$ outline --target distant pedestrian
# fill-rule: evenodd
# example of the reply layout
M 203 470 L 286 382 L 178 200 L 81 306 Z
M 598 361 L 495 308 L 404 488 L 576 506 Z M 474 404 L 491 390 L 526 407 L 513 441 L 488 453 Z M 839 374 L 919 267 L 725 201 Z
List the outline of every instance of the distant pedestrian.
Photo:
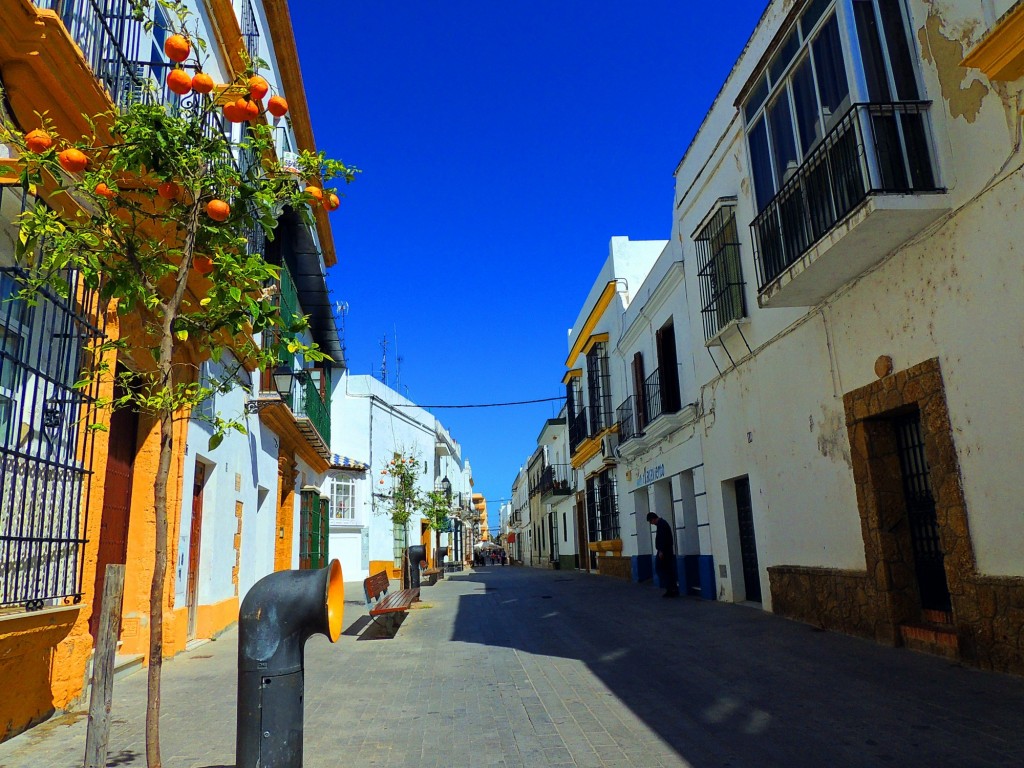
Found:
M 662 597 L 676 597 L 680 594 L 678 585 L 673 532 L 669 523 L 653 512 L 649 512 L 646 517 L 647 521 L 656 527 L 655 539 L 656 559 L 655 565 L 661 584 L 666 590 Z

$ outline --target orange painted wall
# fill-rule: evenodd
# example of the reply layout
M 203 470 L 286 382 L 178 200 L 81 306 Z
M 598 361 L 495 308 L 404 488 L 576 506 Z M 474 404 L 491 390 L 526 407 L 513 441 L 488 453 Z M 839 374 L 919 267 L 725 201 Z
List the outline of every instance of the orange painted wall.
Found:
M 369 574 L 372 575 L 381 571 L 385 571 L 391 579 L 401 579 L 401 569 L 395 567 L 392 560 L 383 561 L 377 560 L 371 560 L 369 563 Z
M 78 633 L 72 633 L 81 616 L 88 613 L 88 608 L 75 607 L 67 610 L 21 613 L 0 619 L 0 678 L 3 682 L 3 694 L 0 698 L 0 742 L 45 719 L 56 710 L 68 706 L 68 695 L 81 695 L 86 665 L 81 663 L 62 668 L 57 662 L 58 657 L 88 657 L 92 642 L 87 630 L 84 638 Z

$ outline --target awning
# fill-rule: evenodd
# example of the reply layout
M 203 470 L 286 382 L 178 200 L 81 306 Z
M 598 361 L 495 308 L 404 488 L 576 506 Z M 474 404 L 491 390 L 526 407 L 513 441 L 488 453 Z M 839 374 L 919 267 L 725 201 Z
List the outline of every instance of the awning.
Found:
M 343 470 L 359 472 L 364 472 L 370 468 L 368 464 L 359 461 L 346 456 L 333 454 L 330 469 L 333 470 Z

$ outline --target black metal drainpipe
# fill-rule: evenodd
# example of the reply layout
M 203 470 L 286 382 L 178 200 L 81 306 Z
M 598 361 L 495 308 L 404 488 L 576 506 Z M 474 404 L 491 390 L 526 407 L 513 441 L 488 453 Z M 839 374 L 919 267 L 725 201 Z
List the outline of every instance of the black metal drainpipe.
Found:
M 236 736 L 236 768 L 302 768 L 303 737 L 304 644 L 312 634 L 325 634 L 333 644 L 341 633 L 344 604 L 344 587 L 340 562 L 333 559 L 327 567 L 319 570 L 292 570 L 275 572 L 264 577 L 251 588 L 242 603 L 239 618 L 237 731 Z

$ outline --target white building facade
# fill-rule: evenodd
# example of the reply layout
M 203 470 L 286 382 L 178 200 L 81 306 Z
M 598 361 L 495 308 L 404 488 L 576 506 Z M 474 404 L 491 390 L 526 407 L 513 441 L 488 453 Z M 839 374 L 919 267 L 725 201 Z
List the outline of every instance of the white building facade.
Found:
M 346 501 L 331 508 L 329 553 L 340 560 L 347 581 L 359 580 L 383 570 L 394 578 L 401 572 L 401 558 L 407 546 L 419 544 L 426 546 L 429 564 L 434 565 L 439 538 L 417 514 L 404 525 L 392 525 L 387 496 L 393 488 L 389 464 L 400 457 L 413 460 L 416 488 L 421 494 L 450 487 L 453 517 L 468 510 L 473 480 L 469 463 L 462 458 L 461 447 L 433 415 L 371 376 L 344 374 L 341 378 L 333 404 L 333 423 L 344 425 L 334 444 L 340 455 L 367 469 L 354 471 L 334 469 L 326 486 L 328 495 Z M 453 520 L 451 530 L 440 534 L 440 546 L 449 548 L 447 562 L 461 561 L 467 535 L 462 524 Z
M 673 241 L 681 245 L 692 336 L 710 537 L 722 599 L 760 603 L 767 609 L 824 627 L 908 645 L 996 668 L 1024 670 L 1023 621 L 1010 607 L 1024 595 L 1024 554 L 1012 477 L 1024 427 L 1013 393 L 1024 372 L 1020 343 L 1004 343 L 1024 326 L 1023 286 L 1012 214 L 1021 198 L 1020 118 L 997 66 L 992 78 L 962 62 L 971 42 L 990 46 L 1003 33 L 992 25 L 1010 3 L 817 2 L 771 3 L 677 170 Z

